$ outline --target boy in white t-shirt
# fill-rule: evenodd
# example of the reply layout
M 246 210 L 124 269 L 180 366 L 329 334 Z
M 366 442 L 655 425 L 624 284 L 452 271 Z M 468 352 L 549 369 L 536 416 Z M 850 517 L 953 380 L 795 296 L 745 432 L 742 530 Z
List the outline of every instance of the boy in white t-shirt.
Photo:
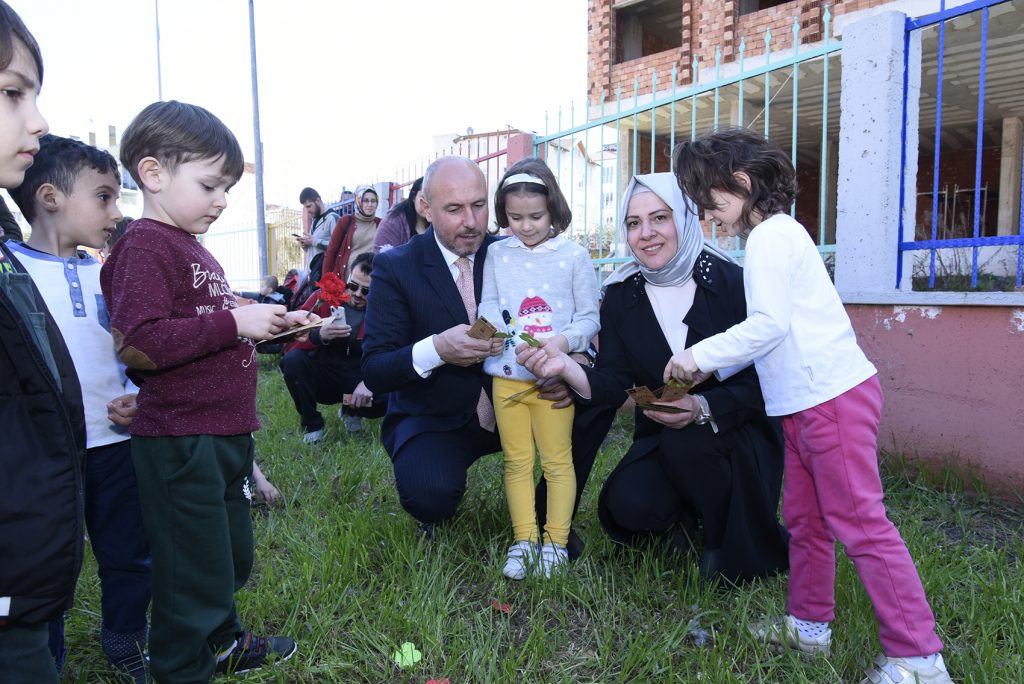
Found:
M 117 355 L 99 282 L 101 263 L 78 246 L 102 248 L 122 216 L 118 208 L 120 176 L 115 159 L 108 153 L 74 140 L 48 135 L 40 139 L 40 149 L 21 186 L 10 192 L 33 229 L 27 242 L 9 244 L 34 281 L 58 325 L 70 351 L 81 384 L 86 421 L 87 457 L 84 482 L 86 526 L 99 571 L 102 613 L 101 643 L 113 669 L 137 682 L 150 682 L 145 653 L 148 627 L 147 614 L 151 591 L 150 558 L 144 531 L 128 432 L 123 426 L 134 402 L 134 390 Z M 63 620 L 51 623 L 50 647 L 60 665 L 64 657 Z

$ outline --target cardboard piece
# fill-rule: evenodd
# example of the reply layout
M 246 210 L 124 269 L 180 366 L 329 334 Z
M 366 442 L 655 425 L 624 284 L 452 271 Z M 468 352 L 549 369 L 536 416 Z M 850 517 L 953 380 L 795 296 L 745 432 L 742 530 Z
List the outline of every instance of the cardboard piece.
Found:
M 669 402 L 678 400 L 687 394 L 690 387 L 672 380 L 670 383 L 661 387 L 654 391 L 645 386 L 635 387 L 626 390 L 628 395 L 633 399 L 637 407 L 643 410 L 652 410 L 667 413 L 684 413 L 686 409 L 659 402 Z
M 275 335 L 265 340 L 258 341 L 257 344 L 295 336 L 304 332 L 319 328 L 331 324 L 337 317 L 333 315 L 314 322 L 291 328 Z
M 479 317 L 473 324 L 467 332 L 468 337 L 480 340 L 489 340 L 497 333 L 497 328 L 484 317 Z

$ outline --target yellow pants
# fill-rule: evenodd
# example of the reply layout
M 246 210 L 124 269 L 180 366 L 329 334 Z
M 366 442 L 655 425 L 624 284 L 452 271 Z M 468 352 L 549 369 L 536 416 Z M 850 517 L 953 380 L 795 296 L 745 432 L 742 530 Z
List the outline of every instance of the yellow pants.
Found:
M 542 468 L 547 484 L 547 516 L 544 533 L 544 542 L 566 546 L 575 501 L 576 483 L 571 450 L 571 438 L 574 408 L 553 409 L 551 401 L 540 399 L 536 393 L 531 393 L 515 401 L 507 401 L 508 397 L 532 387 L 532 382 L 495 377 L 493 381 L 493 402 L 505 460 L 505 476 L 506 492 L 515 540 L 537 542 L 539 537 L 535 506 L 534 468 L 536 448 L 540 451 Z

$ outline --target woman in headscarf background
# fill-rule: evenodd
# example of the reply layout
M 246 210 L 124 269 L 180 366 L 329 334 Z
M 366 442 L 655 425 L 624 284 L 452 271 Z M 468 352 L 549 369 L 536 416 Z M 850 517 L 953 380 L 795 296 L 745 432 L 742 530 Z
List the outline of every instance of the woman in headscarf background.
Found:
M 787 568 L 786 536 L 776 517 L 783 465 L 783 443 L 779 424 L 766 416 L 758 379 L 752 365 L 706 377 L 680 399 L 667 403 L 679 412 L 636 409 L 633 443 L 605 483 L 598 502 L 601 524 L 613 540 L 627 545 L 655 541 L 686 552 L 702 537 L 699 568 L 702 578 L 741 581 L 776 573 Z M 623 199 L 621 235 L 635 261 L 618 269 L 608 280 L 602 305 L 599 352 L 594 369 L 583 368 L 552 347 L 519 347 L 519 361 L 539 377 L 562 377 L 577 394 L 579 403 L 621 406 L 632 386 L 661 387 L 664 368 L 671 355 L 746 318 L 742 271 L 729 257 L 704 241 L 694 205 L 683 197 L 672 173 L 657 173 L 631 178 Z
M 417 198 L 421 191 L 423 179 L 421 176 L 415 180 L 410 187 L 409 197 L 395 205 L 381 222 L 375 236 L 373 248 L 374 254 L 402 245 L 409 241 L 412 236 L 425 232 L 429 222 L 420 212 L 417 205 Z
M 372 251 L 377 228 L 381 220 L 375 216 L 379 201 L 378 195 L 372 187 L 365 185 L 356 189 L 353 214 L 341 218 L 335 227 L 329 244 L 324 254 L 323 273 L 333 272 L 347 282 L 351 265 L 359 254 Z

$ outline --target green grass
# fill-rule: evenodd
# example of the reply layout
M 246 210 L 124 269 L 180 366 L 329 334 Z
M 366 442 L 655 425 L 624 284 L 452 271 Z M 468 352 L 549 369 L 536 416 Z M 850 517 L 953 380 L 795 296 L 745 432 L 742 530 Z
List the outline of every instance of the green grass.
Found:
M 434 543 L 425 544 L 397 500 L 389 459 L 379 444 L 377 420 L 359 437 L 347 439 L 331 406 L 324 409 L 330 431 L 327 445 L 310 449 L 301 444 L 298 420 L 278 373 L 263 359 L 258 394 L 263 429 L 257 434 L 257 457 L 268 476 L 288 498 L 286 507 L 254 512 L 256 563 L 250 582 L 237 596 L 239 614 L 256 631 L 294 635 L 300 653 L 289 662 L 225 682 L 422 682 L 448 678 L 452 684 L 503 682 L 814 682 L 856 682 L 880 647 L 870 604 L 850 562 L 840 553 L 836 588 L 838 605 L 831 658 L 814 660 L 768 649 L 746 636 L 744 624 L 783 611 L 786 578 L 775 578 L 734 589 L 700 584 L 694 565 L 658 552 L 621 548 L 609 543 L 596 520 L 595 503 L 600 485 L 629 442 L 629 420 L 618 420 L 597 463 L 576 524 L 587 543 L 587 552 L 563 579 L 509 582 L 499 572 L 511 536 L 498 456 L 484 458 L 470 472 L 468 492 L 454 520 L 440 530 Z M 946 646 L 945 657 L 956 682 L 1019 682 L 1024 671 L 1024 577 L 1019 560 L 1024 552 L 1024 513 L 987 496 L 964 493 L 962 486 L 930 487 L 899 459 L 886 459 L 887 504 L 919 567 Z M 99 595 L 94 563 L 88 553 L 75 606 L 68 619 L 69 656 L 64 682 L 111 682 L 99 644 Z M 408 640 L 423 654 L 414 668 L 399 670 L 391 656 Z M 699 645 L 690 632 L 696 628 L 710 633 L 709 644 Z M 492 598 L 512 606 L 508 615 L 491 608 Z

